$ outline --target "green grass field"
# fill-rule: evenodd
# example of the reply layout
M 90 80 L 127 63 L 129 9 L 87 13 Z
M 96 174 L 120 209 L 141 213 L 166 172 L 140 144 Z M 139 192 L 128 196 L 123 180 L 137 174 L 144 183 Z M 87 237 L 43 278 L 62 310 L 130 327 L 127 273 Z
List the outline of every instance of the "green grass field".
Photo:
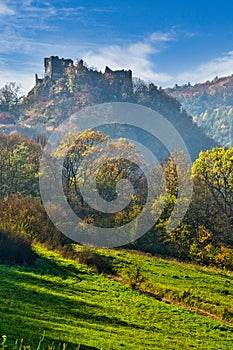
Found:
M 204 349 L 232 349 L 233 339 L 232 328 L 224 323 L 148 296 L 137 290 L 133 290 L 129 285 L 118 282 L 106 276 L 95 273 L 90 269 L 76 262 L 62 258 L 60 255 L 37 246 L 36 249 L 40 255 L 34 267 L 19 267 L 0 265 L 1 277 L 0 294 L 1 298 L 0 311 L 0 335 L 7 335 L 7 344 L 9 349 L 13 348 L 15 340 L 24 338 L 24 345 L 31 345 L 31 349 L 37 349 L 40 337 L 45 333 L 45 338 L 40 348 L 46 348 L 53 343 L 56 348 L 65 343 L 67 349 L 85 349 L 81 344 L 99 349 L 142 349 L 146 350 L 167 349 Z M 189 299 L 199 296 L 199 301 L 194 304 L 203 303 L 213 314 L 216 307 L 225 309 L 225 318 L 230 318 L 230 298 L 232 294 L 232 274 L 222 271 L 201 268 L 194 266 L 121 251 L 105 250 L 98 250 L 103 254 L 114 257 L 114 263 L 117 270 L 127 279 L 129 273 L 135 266 L 139 266 L 146 278 L 140 287 L 153 290 L 174 299 L 182 298 L 182 292 L 190 290 Z
M 182 303 L 187 306 L 199 309 L 216 316 L 233 324 L 233 273 L 214 268 L 206 268 L 202 267 L 175 261 L 161 259 L 136 253 L 124 251 L 110 250 L 97 250 L 103 255 L 114 258 L 116 269 L 119 275 L 123 277 L 126 281 L 129 280 L 131 271 L 135 271 L 135 267 L 139 267 L 141 275 L 146 280 L 140 286 L 143 290 L 148 290 L 157 294 L 166 299 Z

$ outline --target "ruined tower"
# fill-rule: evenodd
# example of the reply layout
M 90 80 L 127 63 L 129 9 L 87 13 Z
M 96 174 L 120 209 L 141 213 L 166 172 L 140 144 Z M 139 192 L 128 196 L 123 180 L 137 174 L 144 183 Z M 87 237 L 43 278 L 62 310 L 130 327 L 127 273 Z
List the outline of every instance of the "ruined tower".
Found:
M 56 80 L 60 78 L 65 72 L 65 69 L 68 67 L 73 66 L 73 60 L 69 59 L 60 58 L 57 56 L 52 56 L 48 58 L 44 58 L 44 60 L 45 76 L 49 76 L 52 80 Z
M 118 94 L 118 97 L 124 97 L 132 95 L 133 91 L 132 71 L 130 70 L 116 70 L 114 71 L 110 69 L 110 68 L 106 66 L 105 71 L 103 75 L 104 77 L 108 82 L 109 86 L 113 88 Z
M 44 58 L 44 78 L 48 77 L 55 81 L 62 77 L 64 75 L 66 67 L 73 67 L 73 60 L 69 59 L 60 58 L 57 56 L 52 56 L 48 58 Z M 35 79 L 36 85 L 42 82 L 43 78 L 38 78 L 38 74 L 35 74 Z

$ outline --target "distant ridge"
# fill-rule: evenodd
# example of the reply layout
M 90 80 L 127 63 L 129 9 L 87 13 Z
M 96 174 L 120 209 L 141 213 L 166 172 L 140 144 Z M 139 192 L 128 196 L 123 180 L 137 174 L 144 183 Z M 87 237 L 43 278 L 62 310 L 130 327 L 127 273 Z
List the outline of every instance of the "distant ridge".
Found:
M 180 86 L 177 85 L 173 88 L 169 88 L 165 90 L 169 95 L 177 99 L 188 113 L 193 116 L 193 120 L 204 129 L 206 133 L 220 143 L 227 146 L 233 146 L 233 75 L 225 77 L 216 78 L 211 81 L 206 81 L 206 82 L 193 85 L 187 84 Z

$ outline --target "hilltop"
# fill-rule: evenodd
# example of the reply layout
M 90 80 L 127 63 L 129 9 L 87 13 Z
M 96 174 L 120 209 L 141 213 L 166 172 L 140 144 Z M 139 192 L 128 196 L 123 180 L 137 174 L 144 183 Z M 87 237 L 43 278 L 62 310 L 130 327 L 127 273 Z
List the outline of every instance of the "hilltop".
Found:
M 193 116 L 193 120 L 201 127 L 203 128 L 208 135 L 212 137 L 221 144 L 228 146 L 233 145 L 233 127 L 232 129 L 233 121 L 233 75 L 225 77 L 217 78 L 211 81 L 208 81 L 194 85 L 188 84 L 181 86 L 176 85 L 174 88 L 170 88 L 165 90 L 169 95 L 177 99 L 188 113 Z
M 194 124 L 192 120 L 182 108 L 180 103 L 174 98 L 166 94 L 162 89 L 158 89 L 153 83 L 148 86 L 141 81 L 134 81 L 130 70 L 120 70 L 114 71 L 107 67 L 103 73 L 94 69 L 87 67 L 81 59 L 75 65 L 72 60 L 53 56 L 44 60 L 45 73 L 43 78 L 40 78 L 36 75 L 35 85 L 28 95 L 20 104 L 20 115 L 19 120 L 22 126 L 32 128 L 39 127 L 49 134 L 56 126 L 76 112 L 87 106 L 108 102 L 127 102 L 140 104 L 153 109 L 165 116 L 177 129 L 186 143 L 193 160 L 195 160 L 201 150 L 211 149 L 216 146 L 216 142 L 206 136 L 201 129 Z M 148 136 L 136 134 L 136 136 L 142 141 Z M 151 140 L 152 148 L 155 146 Z

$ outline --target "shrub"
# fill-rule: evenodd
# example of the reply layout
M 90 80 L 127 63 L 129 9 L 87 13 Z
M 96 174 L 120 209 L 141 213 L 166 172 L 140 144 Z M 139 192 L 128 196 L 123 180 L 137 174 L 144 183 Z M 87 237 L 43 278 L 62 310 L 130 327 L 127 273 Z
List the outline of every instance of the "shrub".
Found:
M 16 233 L 0 231 L 0 263 L 21 264 L 30 265 L 34 263 L 38 256 L 31 248 L 31 240 L 28 236 Z
M 43 206 L 38 198 L 34 198 L 30 196 L 20 196 L 14 195 L 10 197 L 1 201 L 0 202 L 0 227 L 3 231 L 16 232 L 28 236 L 35 241 L 42 243 L 46 245 L 50 248 L 55 249 L 60 248 L 66 244 L 73 242 L 63 235 L 53 224 L 50 220 Z
M 221 268 L 231 269 L 232 271 L 233 267 L 233 249 L 223 246 L 221 246 L 218 250 L 216 256 L 214 257 L 215 259 L 215 264 Z
M 138 266 L 133 267 L 135 268 L 126 269 L 123 271 L 123 275 L 128 281 L 128 282 L 132 289 L 140 289 L 142 283 L 146 281 L 145 275 L 144 277 L 142 274 L 142 268 Z

